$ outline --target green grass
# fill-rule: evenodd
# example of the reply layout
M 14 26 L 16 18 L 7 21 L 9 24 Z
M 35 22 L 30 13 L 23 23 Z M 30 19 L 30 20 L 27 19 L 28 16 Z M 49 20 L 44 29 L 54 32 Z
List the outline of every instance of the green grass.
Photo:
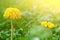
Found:
M 17 20 L 13 21 L 14 31 L 14 40 L 33 40 L 34 37 L 37 37 L 41 39 L 39 40 L 60 40 L 60 31 L 59 33 L 60 29 L 60 19 L 59 18 L 60 16 L 58 16 L 49 11 L 46 12 L 44 11 L 41 12 L 42 8 L 41 10 L 39 6 L 38 8 L 34 10 L 32 7 L 33 7 L 33 3 L 32 5 L 31 1 L 25 0 L 21 1 L 23 0 L 20 0 L 20 3 L 19 0 L 9 0 L 11 1 L 7 0 L 0 0 L 0 36 L 1 40 L 10 40 L 11 34 L 10 35 L 11 31 L 11 29 L 10 25 L 11 27 L 10 20 L 4 18 L 3 15 L 6 8 L 11 7 L 15 7 L 20 9 L 22 16 L 20 20 Z M 42 27 L 40 24 L 41 21 L 50 21 L 54 23 L 55 24 L 55 28 L 53 29 Z M 26 6 L 27 4 L 27 8 Z

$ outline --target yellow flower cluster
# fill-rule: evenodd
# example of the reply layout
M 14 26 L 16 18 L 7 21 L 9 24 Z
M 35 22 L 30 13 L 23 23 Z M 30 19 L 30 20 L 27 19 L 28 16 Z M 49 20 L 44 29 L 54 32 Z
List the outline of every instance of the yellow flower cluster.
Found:
M 19 9 L 15 8 L 7 8 L 5 11 L 3 16 L 6 18 L 8 18 L 12 20 L 16 19 L 20 19 L 21 17 L 21 11 L 20 13 Z
M 41 25 L 45 27 L 52 28 L 54 28 L 55 27 L 53 23 L 52 22 L 44 21 L 40 23 L 42 24 Z

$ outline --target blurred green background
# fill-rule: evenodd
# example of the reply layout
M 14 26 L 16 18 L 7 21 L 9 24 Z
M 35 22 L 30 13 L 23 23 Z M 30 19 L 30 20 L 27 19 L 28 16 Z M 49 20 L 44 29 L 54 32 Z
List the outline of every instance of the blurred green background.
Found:
M 14 40 L 38 40 L 39 39 L 40 40 L 60 40 L 60 31 L 59 33 L 60 29 L 60 12 L 56 10 L 54 10 L 54 8 L 57 8 L 52 6 L 52 7 L 51 6 L 47 7 L 49 6 L 44 6 L 45 5 L 44 3 L 43 1 L 45 0 L 41 1 L 42 0 L 0 0 L 0 40 L 10 40 L 11 34 L 10 36 L 11 30 L 10 24 L 11 26 L 10 21 L 10 20 L 4 18 L 3 16 L 5 9 L 9 7 L 13 7 L 14 8 L 15 7 L 19 9 L 21 11 L 22 17 L 20 20 L 15 20 L 13 21 L 14 29 Z M 55 24 L 55 28 L 54 29 L 46 28 L 42 27 L 40 24 L 41 21 L 50 21 L 54 23 Z M 36 38 L 37 38 L 37 39 L 33 39 Z M 43 4 L 44 4 L 44 5 L 41 5 Z M 49 8 L 51 8 L 53 9 L 51 9 Z M 50 1 L 48 1 L 48 2 L 49 2 Z M 47 1 L 47 0 L 46 0 L 46 1 Z

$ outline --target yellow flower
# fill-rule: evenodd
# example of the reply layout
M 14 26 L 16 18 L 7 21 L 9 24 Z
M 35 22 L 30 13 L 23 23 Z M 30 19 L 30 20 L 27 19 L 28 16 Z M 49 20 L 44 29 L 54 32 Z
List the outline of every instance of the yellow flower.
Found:
M 54 28 L 55 27 L 53 23 L 52 22 L 48 22 L 48 24 L 47 24 L 49 28 Z
M 54 28 L 55 27 L 53 23 L 51 22 L 44 21 L 40 23 L 42 24 L 41 25 L 45 27 L 52 28 Z
M 41 22 L 41 25 L 47 27 L 47 21 L 43 21 L 45 22 Z
M 20 19 L 21 17 L 21 11 L 20 13 L 19 9 L 15 8 L 7 8 L 5 11 L 3 16 L 6 18 L 13 20 L 16 19 Z

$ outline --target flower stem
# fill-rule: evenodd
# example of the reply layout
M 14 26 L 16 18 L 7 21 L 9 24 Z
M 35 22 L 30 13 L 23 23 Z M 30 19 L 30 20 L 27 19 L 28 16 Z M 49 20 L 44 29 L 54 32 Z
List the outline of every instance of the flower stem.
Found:
M 13 24 L 11 19 L 11 40 L 13 40 Z

